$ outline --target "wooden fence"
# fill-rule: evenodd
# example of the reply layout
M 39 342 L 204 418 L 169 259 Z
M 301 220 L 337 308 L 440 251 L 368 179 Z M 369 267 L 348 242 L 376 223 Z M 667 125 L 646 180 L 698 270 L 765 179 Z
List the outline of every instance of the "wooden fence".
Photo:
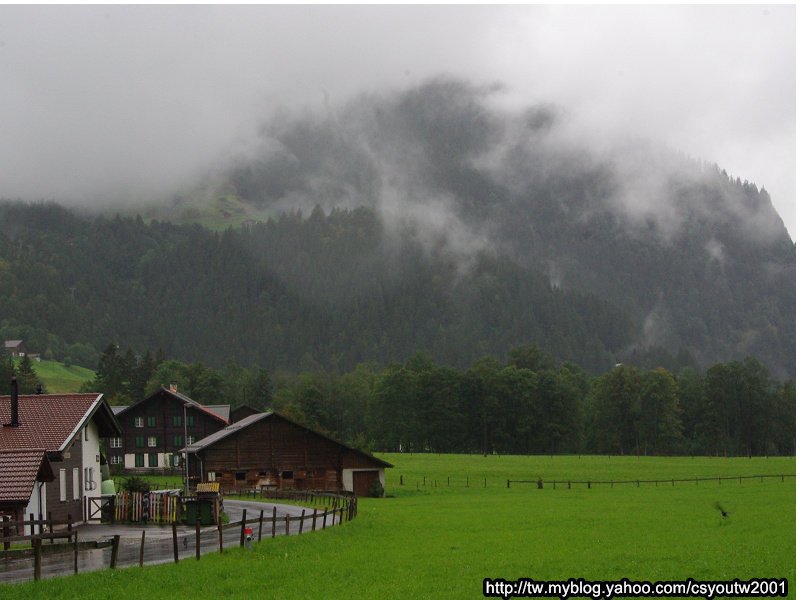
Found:
M 141 522 L 146 521 L 158 523 L 172 523 L 182 519 L 182 498 L 169 492 L 131 492 L 123 491 L 113 496 L 113 508 L 111 515 L 113 521 Z
M 698 486 L 700 482 L 714 481 L 721 485 L 723 481 L 731 481 L 738 480 L 739 485 L 745 480 L 759 479 L 763 483 L 764 479 L 780 479 L 782 483 L 787 478 L 794 478 L 796 474 L 770 474 L 768 475 L 754 475 L 730 476 L 680 478 L 662 479 L 610 480 L 545 480 L 541 479 L 533 480 L 506 480 L 506 487 L 510 488 L 512 484 L 536 484 L 539 489 L 552 486 L 553 490 L 559 485 L 572 489 L 572 485 L 590 488 L 594 485 L 608 485 L 612 488 L 616 485 L 634 485 L 638 487 L 644 484 L 655 484 L 656 488 L 660 484 L 675 486 L 676 483 L 693 483 Z
M 171 540 L 163 537 L 164 530 L 157 527 L 157 540 L 147 540 L 146 529 L 142 530 L 140 540 L 128 539 L 124 544 L 120 544 L 120 535 L 114 535 L 104 541 L 80 541 L 72 519 L 61 521 L 31 517 L 24 521 L 13 521 L 6 517 L 0 522 L 3 551 L 0 555 L 0 581 L 40 580 L 44 564 L 49 567 L 48 575 L 60 575 L 79 572 L 79 557 L 93 551 L 101 551 L 106 553 L 95 557 L 88 568 L 130 566 L 184 559 L 193 556 L 199 560 L 202 553 L 223 552 L 226 547 L 249 547 L 253 542 L 282 535 L 297 535 L 342 525 L 356 517 L 358 509 L 356 497 L 337 497 L 335 506 L 330 505 L 323 508 L 300 508 L 300 515 L 280 514 L 274 505 L 271 510 L 260 510 L 256 516 L 248 517 L 247 510 L 243 510 L 241 520 L 202 529 L 198 520 L 192 531 L 184 526 L 179 533 L 178 525 L 173 520 Z M 29 528 L 34 534 L 19 535 L 18 531 Z M 29 543 L 29 548 L 10 548 Z M 46 562 L 43 555 L 50 557 Z

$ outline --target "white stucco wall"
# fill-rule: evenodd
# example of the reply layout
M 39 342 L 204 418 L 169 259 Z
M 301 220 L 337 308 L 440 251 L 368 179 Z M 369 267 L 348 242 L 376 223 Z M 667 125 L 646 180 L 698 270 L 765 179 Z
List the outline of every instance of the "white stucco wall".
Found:
M 24 516 L 25 520 L 29 519 L 30 514 L 34 514 L 36 519 L 41 514 L 45 518 L 47 518 L 46 482 L 35 482 L 29 502 L 25 509 Z M 26 525 L 25 535 L 31 535 L 30 527 Z M 41 497 L 41 505 L 40 507 L 39 500 Z
M 342 482 L 344 490 L 347 491 L 353 492 L 353 472 L 358 471 L 378 471 L 379 478 L 381 485 L 385 487 L 385 472 L 383 468 L 375 469 L 377 468 L 355 468 L 353 469 L 343 469 L 342 474 Z
M 92 420 L 81 430 L 80 435 L 82 454 L 83 460 L 81 474 L 82 490 L 81 492 L 83 497 L 99 497 L 101 492 L 100 453 L 100 441 L 98 428 L 96 423 Z

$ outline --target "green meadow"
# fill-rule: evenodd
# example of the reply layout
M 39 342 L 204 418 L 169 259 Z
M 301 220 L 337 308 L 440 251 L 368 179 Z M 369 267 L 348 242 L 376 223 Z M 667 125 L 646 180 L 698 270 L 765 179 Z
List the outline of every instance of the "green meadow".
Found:
M 35 373 L 44 384 L 48 393 L 69 393 L 78 391 L 83 383 L 93 379 L 95 375 L 94 371 L 80 366 L 74 365 L 67 366 L 60 362 L 48 360 L 42 360 L 40 361 L 32 361 L 32 367 Z
M 693 458 L 462 456 L 381 454 L 396 467 L 387 471 L 387 499 L 360 499 L 358 518 L 342 526 L 297 537 L 266 540 L 249 551 L 236 549 L 173 565 L 105 571 L 2 588 L 2 598 L 151 597 L 296 598 L 481 598 L 483 578 L 566 580 L 572 578 L 590 580 L 744 580 L 756 577 L 788 578 L 791 598 L 795 595 L 795 478 L 775 478 L 648 484 L 545 486 L 518 483 L 507 488 L 507 479 L 594 481 L 795 474 L 794 458 Z M 731 514 L 726 519 L 713 507 L 718 502 Z

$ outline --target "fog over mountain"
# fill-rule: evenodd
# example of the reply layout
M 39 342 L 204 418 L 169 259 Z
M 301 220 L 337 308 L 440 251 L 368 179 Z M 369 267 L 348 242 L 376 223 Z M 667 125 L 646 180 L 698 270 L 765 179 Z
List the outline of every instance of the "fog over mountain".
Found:
M 464 366 L 486 354 L 500 356 L 515 344 L 536 343 L 561 360 L 572 360 L 598 374 L 620 360 L 656 365 L 665 356 L 676 366 L 758 357 L 780 378 L 795 372 L 795 248 L 794 241 L 795 116 L 794 7 L 712 6 L 613 7 L 361 6 L 0 6 L 0 131 L 0 199 L 47 200 L 86 210 L 78 216 L 51 205 L 0 205 L 0 289 L 0 326 L 6 336 L 39 336 L 57 354 L 84 343 L 87 356 L 123 339 L 138 351 L 159 347 L 181 359 L 213 362 L 223 355 L 276 368 L 349 368 L 361 361 L 401 361 L 420 348 L 447 363 Z M 148 220 L 212 224 L 226 235 Z M 128 219 L 94 218 L 120 212 Z
M 710 6 L 612 7 L 506 6 L 6 6 L 0 7 L 0 78 L 3 89 L 0 117 L 4 143 L 0 151 L 0 195 L 104 206 L 170 199 L 225 163 L 250 155 L 265 142 L 258 129 L 265 120 L 308 110 L 316 117 L 345 112 L 357 97 L 403 92 L 441 75 L 481 89 L 499 84 L 503 89 L 485 100 L 519 115 L 527 108 L 550 104 L 563 111 L 558 132 L 573 127 L 575 140 L 601 151 L 606 141 L 630 138 L 650 141 L 719 166 L 768 190 L 789 231 L 794 236 L 795 95 L 794 6 Z M 634 180 L 629 194 L 616 197 L 635 219 L 652 213 L 653 204 L 638 204 L 662 182 Z M 450 199 L 441 196 L 427 206 L 431 223 L 445 215 Z M 390 190 L 383 189 L 386 214 L 394 210 Z M 512 144 L 511 133 L 494 132 Z

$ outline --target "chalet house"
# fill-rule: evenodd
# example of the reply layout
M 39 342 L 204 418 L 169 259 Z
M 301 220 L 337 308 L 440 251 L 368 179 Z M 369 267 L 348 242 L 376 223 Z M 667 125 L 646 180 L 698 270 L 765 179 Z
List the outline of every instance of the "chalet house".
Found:
M 108 404 L 101 394 L 84 394 L 56 394 L 0 396 L 0 452 L 4 466 L 0 467 L 0 503 L 0 510 L 16 515 L 17 511 L 24 508 L 27 514 L 52 514 L 54 519 L 65 520 L 70 516 L 77 521 L 90 519 L 90 500 L 101 495 L 101 438 L 121 435 L 121 430 Z M 30 492 L 22 507 L 22 497 Z
M 9 516 L 11 520 L 20 522 L 27 519 L 29 514 L 45 515 L 42 509 L 46 494 L 45 484 L 53 481 L 55 477 L 46 453 L 43 449 L 2 449 L 0 455 L 0 515 Z M 25 528 L 18 525 L 16 529 L 21 534 Z
M 152 395 L 133 405 L 113 408 L 122 428 L 121 436 L 110 439 L 109 448 L 109 462 L 111 466 L 142 473 L 161 472 L 181 468 L 181 449 L 186 445 L 220 430 L 229 424 L 230 405 L 204 406 L 181 393 L 173 386 L 169 388 L 162 387 Z
M 5 340 L 4 345 L 5 351 L 13 357 L 22 357 L 26 355 L 27 350 L 23 341 L 24 340 Z
M 250 415 L 223 429 L 187 446 L 190 480 L 197 482 L 218 481 L 223 488 L 272 486 L 277 489 L 332 491 L 347 491 L 364 496 L 376 480 L 385 485 L 384 469 L 392 465 L 359 450 L 347 446 L 273 412 L 269 411 Z

